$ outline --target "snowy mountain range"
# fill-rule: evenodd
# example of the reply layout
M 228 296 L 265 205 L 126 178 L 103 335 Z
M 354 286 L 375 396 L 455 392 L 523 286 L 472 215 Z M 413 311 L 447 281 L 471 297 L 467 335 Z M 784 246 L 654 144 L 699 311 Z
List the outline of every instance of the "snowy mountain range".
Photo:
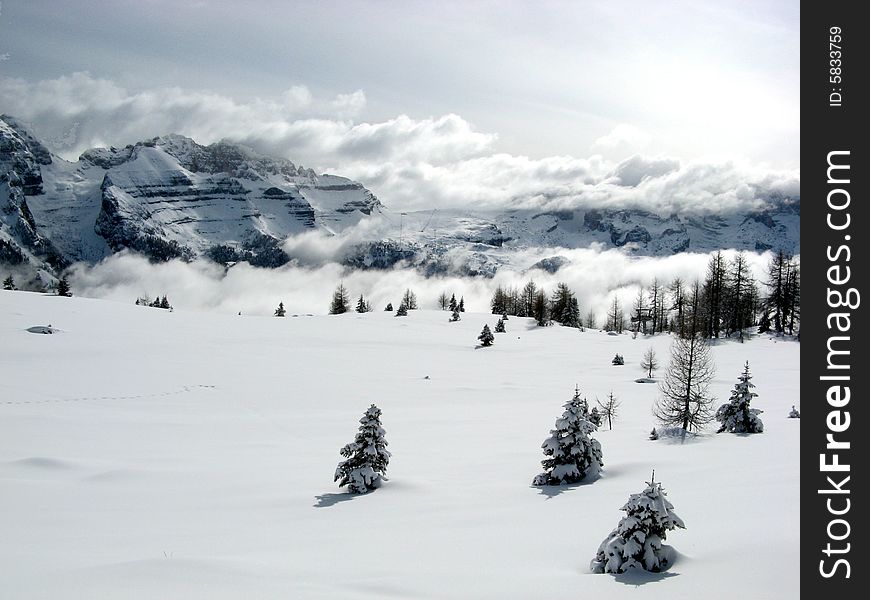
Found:
M 662 215 L 642 210 L 591 208 L 550 212 L 529 210 L 475 211 L 437 210 L 403 213 L 392 211 L 362 184 L 340 176 L 314 173 L 285 159 L 264 156 L 240 144 L 224 141 L 205 146 L 181 135 L 167 135 L 119 148 L 88 149 L 73 163 L 56 156 L 12 117 L 0 115 L 0 264 L 17 265 L 53 274 L 74 262 L 94 263 L 125 248 L 141 253 L 156 261 L 205 257 L 224 263 L 245 260 L 258 266 L 275 267 L 297 257 L 283 245 L 288 237 L 310 231 L 343 240 L 332 259 L 357 268 L 389 268 L 403 261 L 429 274 L 490 275 L 510 261 L 511 249 L 535 247 L 583 248 L 595 244 L 643 255 L 666 255 L 686 251 L 706 252 L 724 247 L 760 251 L 776 247 L 799 253 L 800 198 L 770 197 L 764 209 L 746 214 Z M 556 256 L 532 266 L 556 271 L 564 261 Z

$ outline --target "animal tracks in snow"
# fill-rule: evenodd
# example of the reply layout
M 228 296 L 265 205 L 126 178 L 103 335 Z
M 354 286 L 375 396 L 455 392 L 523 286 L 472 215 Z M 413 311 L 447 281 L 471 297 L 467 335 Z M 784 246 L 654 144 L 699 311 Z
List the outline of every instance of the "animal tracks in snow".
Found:
M 195 385 L 186 385 L 174 390 L 145 394 L 123 395 L 85 396 L 80 397 L 36 399 L 32 400 L 12 400 L 0 401 L 0 405 L 47 404 L 53 403 L 101 400 L 130 400 L 163 397 L 183 394 L 202 389 L 214 390 L 217 387 L 213 385 L 199 384 Z

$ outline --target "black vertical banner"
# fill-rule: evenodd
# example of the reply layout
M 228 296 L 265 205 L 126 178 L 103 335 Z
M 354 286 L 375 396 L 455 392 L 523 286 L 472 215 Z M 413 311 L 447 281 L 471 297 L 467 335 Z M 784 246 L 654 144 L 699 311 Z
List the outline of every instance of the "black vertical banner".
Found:
M 867 409 L 866 354 L 861 348 L 869 343 L 866 314 L 870 297 L 865 293 L 870 224 L 867 193 L 870 170 L 866 141 L 870 106 L 865 88 L 868 71 L 867 48 L 870 26 L 859 14 L 865 7 L 862 3 L 818 2 L 801 4 L 801 181 L 802 195 L 801 238 L 801 347 L 801 589 L 806 598 L 834 598 L 838 600 L 867 597 L 867 575 L 863 559 L 868 507 L 868 481 L 867 461 L 870 420 Z

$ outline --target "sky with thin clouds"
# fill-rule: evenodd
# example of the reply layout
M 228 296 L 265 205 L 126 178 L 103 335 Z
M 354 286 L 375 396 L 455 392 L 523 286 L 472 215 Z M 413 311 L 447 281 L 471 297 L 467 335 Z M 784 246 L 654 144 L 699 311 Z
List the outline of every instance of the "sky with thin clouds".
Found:
M 593 202 L 650 205 L 700 199 L 714 207 L 743 208 L 773 193 L 799 195 L 799 5 L 798 1 L 614 2 L 556 1 L 386 1 L 252 2 L 152 0 L 74 1 L 3 0 L 0 10 L 0 111 L 21 118 L 56 152 L 73 161 L 82 150 L 97 145 L 122 145 L 175 131 L 207 144 L 228 137 L 307 166 L 359 179 L 388 205 L 406 208 L 469 203 L 498 206 L 556 201 L 568 207 Z

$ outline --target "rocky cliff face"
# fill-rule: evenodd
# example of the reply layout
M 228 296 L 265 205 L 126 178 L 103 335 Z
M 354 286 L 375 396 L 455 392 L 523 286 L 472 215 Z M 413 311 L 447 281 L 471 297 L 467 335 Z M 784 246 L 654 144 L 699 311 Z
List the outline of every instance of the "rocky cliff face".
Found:
M 3 225 L 0 237 L 0 261 L 7 263 L 44 260 L 59 268 L 71 261 L 95 262 L 111 253 L 130 248 L 155 260 L 209 256 L 275 267 L 289 260 L 279 246 L 290 235 L 324 226 L 328 231 L 341 230 L 378 211 L 380 203 L 374 195 L 360 184 L 338 176 L 320 175 L 284 159 L 266 157 L 240 145 L 224 142 L 203 146 L 184 136 L 171 135 L 120 148 L 86 150 L 75 164 L 53 156 L 10 117 L 0 118 L 0 175 L 4 188 Z
M 68 263 L 48 238 L 39 232 L 37 222 L 29 205 L 29 198 L 43 193 L 43 182 L 41 168 L 52 165 L 51 155 L 40 143 L 33 138 L 11 117 L 1 116 L 0 121 L 0 263 L 14 265 L 31 264 L 41 269 L 61 268 Z
M 363 185 L 339 176 L 321 175 L 284 159 L 264 156 L 240 144 L 221 142 L 205 146 L 180 135 L 168 135 L 120 148 L 97 148 L 84 152 L 75 163 L 55 157 L 10 116 L 0 116 L 0 265 L 26 265 L 54 274 L 74 260 L 94 263 L 114 252 L 130 249 L 157 261 L 206 257 L 221 263 L 244 261 L 263 267 L 277 267 L 292 259 L 281 247 L 288 236 L 309 231 L 338 234 L 366 220 L 369 237 L 354 235 L 355 243 L 341 244 L 341 255 L 332 257 L 352 268 L 381 269 L 405 264 L 427 274 L 492 275 L 503 265 L 556 271 L 566 264 L 564 258 L 543 261 L 538 265 L 513 264 L 516 248 L 581 248 L 596 245 L 641 255 L 668 255 L 685 251 L 705 252 L 726 248 L 760 251 L 773 248 L 799 254 L 800 198 L 766 198 L 765 209 L 747 214 L 661 215 L 642 210 L 593 208 L 544 212 L 524 210 L 494 211 L 425 211 L 393 214 Z

